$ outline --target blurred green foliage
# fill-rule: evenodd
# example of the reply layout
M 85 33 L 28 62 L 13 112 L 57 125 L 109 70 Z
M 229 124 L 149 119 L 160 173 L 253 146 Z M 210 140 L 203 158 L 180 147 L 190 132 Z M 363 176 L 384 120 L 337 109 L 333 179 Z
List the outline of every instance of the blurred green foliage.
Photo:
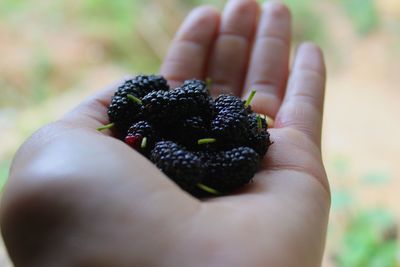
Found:
M 332 163 L 332 165 L 334 172 L 335 176 L 339 178 L 340 179 L 344 178 L 348 175 L 350 168 L 350 163 L 347 157 L 346 157 L 342 155 L 335 157 Z
M 102 0 L 82 0 L 77 8 L 76 14 L 79 28 L 83 30 L 84 34 L 100 43 L 106 51 L 105 61 L 113 61 L 128 69 L 132 69 L 135 72 L 156 72 L 160 61 L 147 46 L 147 45 L 138 35 L 135 31 L 135 27 L 143 27 L 138 20 L 140 14 L 147 2 L 138 0 L 131 1 L 127 0 L 116 0 L 112 1 Z
M 365 211 L 357 214 L 350 222 L 346 231 L 339 251 L 336 259 L 339 267 L 398 267 L 396 258 L 398 246 L 397 245 L 397 226 L 393 217 L 386 211 L 378 209 L 378 210 Z
M 292 13 L 293 21 L 293 38 L 295 42 L 310 41 L 315 42 L 319 44 L 324 44 L 328 41 L 324 30 L 325 28 L 323 19 L 317 10 L 318 0 L 284 0 L 290 9 Z
M 0 162 L 0 192 L 2 191 L 3 187 L 7 180 L 8 176 L 9 168 L 11 164 L 10 160 L 5 160 L 7 161 Z
M 184 1 L 181 2 L 183 2 L 189 7 L 191 7 L 201 5 L 211 5 L 215 6 L 219 8 L 221 8 L 224 6 L 225 0 L 188 0 Z
M 340 243 L 338 249 L 335 253 L 335 260 L 338 267 L 397 267 L 398 238 L 397 233 L 398 231 L 396 221 L 393 215 L 387 210 L 380 208 L 363 209 L 352 189 L 347 186 L 343 186 L 351 177 L 351 161 L 346 157 L 341 155 L 334 158 L 331 163 L 332 169 L 331 174 L 336 182 L 335 186 L 332 190 L 332 210 L 338 214 L 344 214 L 344 220 L 340 221 L 346 226 L 342 234 Z M 380 171 L 371 171 L 360 177 L 358 187 L 365 184 L 374 186 L 383 184 L 391 180 L 387 173 Z
M 379 17 L 377 9 L 374 0 L 339 0 L 339 1 L 346 11 L 349 17 L 352 22 L 355 29 L 360 35 L 366 35 L 376 29 L 379 23 Z
M 175 0 L 167 1 L 153 0 L 149 1 L 135 0 L 83 0 L 79 1 L 57 0 L 2 0 L 0 4 L 0 18 L 6 26 L 24 35 L 30 31 L 20 29 L 27 26 L 33 32 L 39 32 L 26 52 L 33 54 L 34 63 L 21 74 L 21 80 L 26 83 L 12 81 L 8 79 L 0 80 L 1 85 L 7 97 L 0 100 L 0 106 L 15 106 L 15 102 L 33 104 L 38 103 L 51 97 L 54 90 L 50 90 L 50 86 L 60 88 L 58 91 L 63 91 L 78 83 L 81 78 L 81 73 L 90 68 L 91 64 L 80 66 L 82 70 L 53 71 L 52 54 L 47 52 L 53 50 L 47 34 L 57 32 L 62 35 L 66 31 L 79 35 L 84 43 L 101 48 L 101 61 L 96 64 L 111 64 L 133 73 L 141 72 L 146 73 L 157 72 L 161 60 L 159 51 L 158 55 L 152 46 L 142 33 L 148 31 L 152 34 L 156 35 L 148 25 L 148 20 L 154 21 L 160 27 L 172 38 L 174 28 L 190 9 L 197 5 L 204 4 L 213 4 L 221 9 L 226 1 L 222 0 Z M 324 22 L 319 10 L 320 0 L 284 0 L 293 13 L 293 38 L 295 43 L 306 40 L 314 41 L 322 45 L 330 43 Z M 373 30 L 378 24 L 378 14 L 373 0 L 329 0 L 343 6 L 353 23 L 355 28 L 359 33 L 366 34 Z M 156 42 L 157 35 L 150 42 Z M 12 94 L 23 94 L 16 97 Z M 161 16 L 156 11 L 161 10 Z M 168 43 L 160 45 L 166 47 Z M 59 79 L 62 83 L 53 80 Z
M 362 182 L 372 185 L 378 185 L 387 183 L 390 179 L 390 175 L 387 172 L 383 171 L 373 171 L 375 172 L 371 172 L 367 173 L 361 177 Z
M 354 204 L 354 196 L 348 190 L 342 189 L 336 189 L 332 190 L 332 195 L 331 206 L 333 210 L 343 210 L 347 209 L 352 205 Z
M 46 49 L 42 47 L 38 47 L 35 54 L 34 65 L 31 72 L 30 71 L 31 77 L 29 77 L 31 82 L 32 102 L 36 104 L 39 104 L 48 98 L 51 94 L 50 95 L 51 90 L 50 90 L 48 82 L 52 74 L 53 68 L 52 63 L 49 57 L 48 53 Z

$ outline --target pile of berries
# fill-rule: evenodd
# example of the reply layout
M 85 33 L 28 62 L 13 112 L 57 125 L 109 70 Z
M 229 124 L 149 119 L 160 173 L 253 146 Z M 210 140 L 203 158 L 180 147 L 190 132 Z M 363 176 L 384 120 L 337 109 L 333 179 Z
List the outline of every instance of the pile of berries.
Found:
M 228 194 L 249 183 L 259 167 L 260 162 L 271 144 L 267 130 L 267 124 L 265 119 L 251 110 L 250 102 L 255 92 L 251 94 L 248 100 L 244 101 L 232 95 L 221 95 L 214 99 L 210 96 L 206 82 L 199 80 L 187 80 L 180 86 L 171 90 L 165 79 L 158 75 L 140 75 L 132 79 L 127 80 L 118 88 L 113 97 L 108 110 L 110 125 L 101 128 L 112 128 L 117 136 L 127 144 L 148 158 L 163 172 L 179 186 L 184 190 L 197 197 L 203 197 L 218 194 Z

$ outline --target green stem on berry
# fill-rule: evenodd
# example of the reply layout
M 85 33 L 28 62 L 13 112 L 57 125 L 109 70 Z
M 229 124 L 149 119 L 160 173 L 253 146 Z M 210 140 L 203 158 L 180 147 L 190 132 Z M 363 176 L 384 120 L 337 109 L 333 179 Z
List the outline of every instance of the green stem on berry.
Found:
M 142 101 L 138 98 L 131 94 L 127 94 L 127 98 L 136 103 L 140 105 L 142 105 Z
M 113 128 L 115 124 L 114 123 L 110 123 L 106 125 L 104 125 L 102 126 L 97 128 L 96 130 L 99 131 L 101 131 L 112 128 L 112 126 Z
M 247 108 L 250 104 L 254 97 L 256 93 L 256 90 L 252 90 L 249 96 L 244 105 L 245 108 Z
M 197 186 L 198 187 L 204 191 L 214 195 L 221 195 L 219 194 L 221 193 L 216 190 L 201 183 L 198 183 Z
M 211 78 L 209 77 L 207 78 L 206 79 L 206 85 L 209 89 L 212 85 L 212 83 L 213 83 Z
M 143 149 L 146 148 L 147 144 L 147 137 L 144 137 L 142 140 L 141 144 L 141 148 Z
M 258 131 L 259 133 L 262 129 L 262 119 L 260 115 L 257 115 L 257 121 Z
M 198 145 L 208 144 L 211 143 L 215 143 L 216 141 L 216 139 L 214 138 L 206 138 L 202 139 L 199 139 L 197 142 Z

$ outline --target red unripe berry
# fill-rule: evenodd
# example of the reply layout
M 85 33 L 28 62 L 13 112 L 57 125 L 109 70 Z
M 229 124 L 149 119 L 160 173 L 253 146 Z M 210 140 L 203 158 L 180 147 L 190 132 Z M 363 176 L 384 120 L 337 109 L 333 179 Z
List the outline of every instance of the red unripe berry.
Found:
M 140 148 L 143 137 L 139 135 L 129 135 L 125 137 L 125 143 L 127 144 L 136 150 L 139 150 Z

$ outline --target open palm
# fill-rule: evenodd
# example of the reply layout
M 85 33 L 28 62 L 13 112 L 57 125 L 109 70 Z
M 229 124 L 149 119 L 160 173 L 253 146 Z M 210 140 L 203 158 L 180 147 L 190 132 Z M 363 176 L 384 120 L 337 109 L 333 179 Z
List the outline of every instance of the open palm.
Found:
M 252 104 L 254 110 L 275 118 L 275 127 L 269 130 L 273 142 L 254 181 L 237 194 L 200 201 L 181 190 L 145 158 L 106 132 L 100 133 L 94 129 L 107 122 L 107 106 L 116 87 L 111 87 L 90 98 L 58 121 L 42 128 L 25 143 L 15 157 L 2 203 L 2 232 L 10 255 L 16 266 L 279 266 L 320 266 L 323 252 L 330 200 L 329 187 L 321 158 L 320 145 L 325 75 L 322 53 L 314 45 L 307 43 L 299 47 L 290 72 L 289 63 L 291 24 L 289 11 L 280 3 L 270 2 L 261 8 L 254 0 L 231 0 L 222 14 L 210 7 L 201 7 L 192 11 L 177 34 L 160 71 L 174 86 L 186 79 L 211 77 L 213 83 L 212 94 L 229 93 L 244 97 L 254 88 L 258 92 Z

